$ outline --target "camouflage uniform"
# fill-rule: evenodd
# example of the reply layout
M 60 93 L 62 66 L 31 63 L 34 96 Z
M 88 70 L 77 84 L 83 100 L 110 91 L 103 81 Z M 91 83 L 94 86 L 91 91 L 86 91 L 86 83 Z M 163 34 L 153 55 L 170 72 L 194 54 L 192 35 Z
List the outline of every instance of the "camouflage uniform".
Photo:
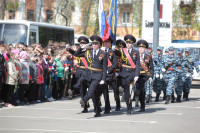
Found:
M 187 58 L 185 55 L 184 59 L 188 61 L 188 67 L 187 65 L 188 69 L 188 72 L 187 72 L 185 81 L 183 87 L 183 98 L 187 98 L 185 99 L 188 100 L 188 96 L 190 92 L 190 90 L 192 79 L 193 72 L 194 68 L 196 69 L 197 73 L 199 73 L 199 69 L 197 64 L 194 58 L 194 56 L 193 58 L 190 54 Z M 187 48 L 186 47 L 185 52 L 189 52 L 190 50 L 191 49 Z
M 166 72 L 165 77 L 165 81 L 167 85 L 166 92 L 167 99 L 166 100 L 166 104 L 168 104 L 171 96 L 173 94 L 173 90 L 175 82 L 176 77 L 177 65 L 176 59 L 174 54 L 173 56 L 167 55 L 166 58 L 165 63 L 164 61 Z M 174 50 L 174 48 L 172 47 L 170 47 L 169 50 Z
M 183 58 L 179 57 L 177 59 L 177 64 L 178 68 L 176 74 L 177 74 L 176 81 L 175 89 L 177 96 L 176 102 L 177 100 L 177 102 L 181 102 L 181 98 L 183 89 L 183 84 L 185 81 L 185 79 L 187 71 L 187 65 L 188 63 L 186 59 L 182 57 Z M 178 50 L 177 54 L 183 54 L 183 51 L 182 50 Z
M 161 55 L 156 54 L 153 56 L 154 70 L 155 75 L 154 76 L 153 89 L 156 94 L 156 98 L 155 100 L 156 102 L 159 101 L 159 97 L 161 93 L 163 85 L 164 80 L 163 79 L 162 68 L 164 68 L 164 63 L 162 53 L 161 54 Z M 162 49 L 163 48 L 159 47 L 156 49 L 162 51 Z

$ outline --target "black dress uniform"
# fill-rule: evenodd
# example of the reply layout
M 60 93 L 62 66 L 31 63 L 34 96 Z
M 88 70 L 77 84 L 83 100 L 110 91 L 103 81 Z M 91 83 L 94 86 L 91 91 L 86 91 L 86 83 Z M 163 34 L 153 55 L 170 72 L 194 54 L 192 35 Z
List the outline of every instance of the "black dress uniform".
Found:
M 115 92 L 117 87 L 115 75 L 115 68 L 117 68 L 117 60 L 116 56 L 113 51 L 113 50 L 109 48 L 110 49 L 106 49 L 105 52 L 107 53 L 108 65 L 107 71 L 106 82 L 104 85 L 100 85 L 101 89 L 104 89 L 103 94 L 105 102 L 105 112 L 104 112 L 105 114 L 110 113 L 111 108 L 110 105 L 109 96 L 108 85 L 110 85 L 114 91 Z M 117 98 L 118 97 L 114 95 L 116 101 L 118 101 L 116 107 L 116 109 L 120 109 L 120 105 L 119 101 L 120 102 Z M 103 42 L 108 42 L 112 44 L 113 42 L 113 40 L 111 36 L 106 40 Z
M 88 65 L 87 79 L 89 83 L 89 88 L 86 94 L 82 100 L 80 102 L 82 106 L 86 106 L 85 105 L 90 98 L 92 98 L 94 93 L 100 82 L 100 81 L 104 81 L 106 80 L 107 66 L 107 57 L 106 52 L 105 52 L 99 48 L 98 50 L 90 49 L 90 50 L 88 49 L 85 51 L 84 52 L 82 48 L 79 48 L 75 53 L 74 55 L 77 56 L 81 57 L 85 57 L 87 61 Z M 94 35 L 90 37 L 90 40 L 94 43 L 98 43 L 102 44 L 102 39 L 98 36 Z M 101 115 L 100 114 L 99 106 L 96 110 L 97 116 Z M 97 107 L 99 103 L 95 103 L 95 104 Z
M 83 59 L 81 58 L 84 58 L 85 61 L 85 58 L 84 57 L 76 57 L 76 61 L 77 59 L 78 64 L 75 76 L 76 76 L 77 80 L 77 84 L 74 85 L 74 88 L 80 88 L 81 99 L 82 97 L 83 99 L 86 94 L 88 85 L 87 84 L 87 73 L 88 71 L 84 63 L 83 64 Z M 78 39 L 78 42 L 82 44 L 88 44 L 89 42 L 88 38 L 84 36 L 80 36 Z M 73 55 L 74 55 L 75 51 L 69 48 L 67 48 L 67 51 Z M 88 106 L 85 105 L 84 108 L 85 109 L 81 112 L 83 113 L 87 113 L 88 111 Z
M 145 110 L 145 97 L 146 93 L 144 88 L 145 84 L 146 81 L 151 77 L 153 79 L 154 72 L 152 56 L 145 53 L 144 54 L 140 54 L 140 75 L 138 81 L 136 83 L 136 95 L 139 96 L 139 100 L 141 105 L 140 111 L 138 112 L 144 112 Z M 148 48 L 148 43 L 144 40 L 140 40 L 137 42 L 137 46 L 139 47 L 143 47 Z
M 127 107 L 127 113 L 130 114 L 132 109 L 132 101 L 130 99 L 130 84 L 134 81 L 134 77 L 136 76 L 139 77 L 140 67 L 140 63 L 139 52 L 136 50 L 132 48 L 128 50 L 128 54 L 130 55 L 132 61 L 135 65 L 135 68 L 132 67 L 124 51 L 126 49 L 122 49 L 121 51 L 122 67 L 119 74 L 122 78 L 122 83 L 124 90 L 125 99 Z M 131 35 L 126 35 L 124 38 L 125 41 L 128 42 L 134 43 L 137 40 Z
M 2 94 L 3 91 L 2 91 L 2 79 L 4 75 L 4 63 L 5 63 L 5 58 L 4 58 L 3 53 L 0 53 L 0 98 L 2 98 L 3 99 L 4 96 Z M 1 99 L 0 99 L 0 104 L 1 104 L 2 101 L 1 101 Z M 0 42 L 3 43 L 3 42 Z M 1 46 L 0 47 L 1 47 Z M 1 105 L 0 105 L 1 106 Z

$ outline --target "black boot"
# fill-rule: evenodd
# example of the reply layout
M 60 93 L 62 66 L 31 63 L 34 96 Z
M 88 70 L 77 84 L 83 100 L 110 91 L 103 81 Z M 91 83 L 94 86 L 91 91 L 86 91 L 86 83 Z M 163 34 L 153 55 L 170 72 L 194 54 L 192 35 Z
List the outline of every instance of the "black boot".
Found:
M 177 102 L 181 102 L 181 95 L 178 95 L 176 100 Z
M 174 103 L 175 101 L 175 96 L 173 94 L 171 98 L 171 103 Z
M 168 95 L 166 96 L 166 100 L 165 104 L 169 104 L 170 99 L 170 95 Z
M 188 95 L 190 94 L 188 93 L 186 93 L 185 96 L 186 101 L 189 101 Z
M 186 97 L 186 93 L 187 92 L 183 91 L 183 99 L 187 98 Z
M 164 92 L 163 99 L 164 100 L 166 100 L 166 92 Z
M 81 113 L 88 113 L 88 109 L 86 108 L 84 108 Z
M 150 95 L 147 95 L 146 99 L 146 103 L 149 103 L 150 101 Z
M 158 102 L 159 100 L 160 93 L 156 93 L 156 97 L 155 102 Z

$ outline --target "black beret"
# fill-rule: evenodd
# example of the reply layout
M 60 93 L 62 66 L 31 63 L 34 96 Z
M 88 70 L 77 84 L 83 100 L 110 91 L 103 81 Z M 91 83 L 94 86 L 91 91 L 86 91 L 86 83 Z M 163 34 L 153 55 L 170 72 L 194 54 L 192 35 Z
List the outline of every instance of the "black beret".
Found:
M 139 47 L 143 47 L 148 48 L 148 42 L 144 40 L 139 40 L 137 43 L 138 48 Z
M 78 39 L 78 42 L 81 43 L 87 43 L 85 44 L 89 43 L 89 39 L 88 38 L 84 36 L 80 36 Z
M 134 36 L 130 35 L 126 35 L 124 38 L 125 41 L 128 42 L 135 43 L 136 42 L 136 38 Z
M 121 47 L 125 48 L 126 46 L 126 44 L 123 40 L 119 39 L 116 41 L 116 45 L 117 47 Z
M 93 43 L 100 43 L 100 45 L 102 45 L 102 41 L 101 37 L 97 36 L 98 35 L 94 35 L 90 37 L 90 39 L 92 42 Z

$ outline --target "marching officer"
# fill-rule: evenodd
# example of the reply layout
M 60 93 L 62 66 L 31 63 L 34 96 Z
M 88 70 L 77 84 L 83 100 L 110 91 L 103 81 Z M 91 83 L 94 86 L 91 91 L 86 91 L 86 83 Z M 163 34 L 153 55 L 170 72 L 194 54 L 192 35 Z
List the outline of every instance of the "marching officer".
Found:
M 121 49 L 121 53 L 122 67 L 119 74 L 122 78 L 122 83 L 124 90 L 124 95 L 127 107 L 127 114 L 131 114 L 132 108 L 132 102 L 130 94 L 130 83 L 131 85 L 133 81 L 135 84 L 139 77 L 140 67 L 140 61 L 139 52 L 137 50 L 133 49 L 133 43 L 137 42 L 136 41 L 135 37 L 131 35 L 126 35 L 124 38 L 124 39 L 126 42 L 126 48 Z
M 89 99 L 93 97 L 95 93 L 95 99 L 98 99 L 100 92 L 98 93 L 95 92 L 99 84 L 101 85 L 105 84 L 107 71 L 107 64 L 108 64 L 106 52 L 100 49 L 100 47 L 102 44 L 102 40 L 99 36 L 95 35 L 94 35 L 90 37 L 90 39 L 92 42 L 92 49 L 88 49 L 90 44 L 87 44 L 81 47 L 76 51 L 74 55 L 80 57 L 85 57 L 86 60 L 88 65 L 87 79 L 89 83 L 89 88 L 86 94 L 80 101 L 81 106 L 83 106 L 83 107 L 87 105 Z M 98 100 L 95 100 L 95 110 L 96 108 L 94 117 L 99 117 L 102 115 L 100 114 L 101 110 L 100 107 L 99 102 L 96 102 Z
M 145 110 L 145 96 L 146 91 L 144 87 L 145 87 L 145 84 L 148 79 L 151 85 L 152 84 L 152 80 L 154 75 L 154 70 L 152 56 L 148 54 L 145 53 L 146 48 L 148 48 L 148 43 L 144 40 L 139 40 L 137 43 L 138 48 L 140 56 L 140 75 L 138 81 L 136 83 L 136 92 L 139 97 L 139 99 L 141 106 L 139 107 L 141 107 L 139 112 L 144 112 Z
M 74 85 L 74 88 L 80 88 L 80 91 L 81 97 L 82 99 L 85 95 L 87 91 L 87 71 L 88 65 L 86 60 L 85 57 L 76 57 L 77 62 L 78 64 L 75 76 L 76 76 L 78 83 Z M 79 44 L 80 42 L 80 47 L 81 47 L 89 43 L 89 39 L 88 38 L 84 36 L 80 36 L 78 39 Z M 68 52 L 69 51 L 73 56 L 75 52 L 75 51 L 71 49 L 70 48 L 68 44 L 66 48 Z M 88 106 L 85 105 L 83 110 L 82 113 L 86 113 L 88 112 L 88 108 L 89 104 Z M 70 90 L 68 91 L 69 95 L 73 95 L 71 91 Z
M 108 64 L 106 80 L 105 84 L 102 87 L 104 88 L 103 97 L 104 95 L 105 105 L 105 112 L 103 113 L 107 114 L 110 113 L 111 108 L 110 105 L 109 96 L 108 85 L 110 85 L 114 91 L 114 95 L 116 102 L 116 110 L 120 110 L 120 103 L 119 98 L 116 93 L 117 86 L 115 76 L 115 67 L 116 69 L 118 64 L 116 56 L 111 48 L 111 44 L 113 43 L 113 40 L 111 36 L 109 36 L 109 38 L 103 42 L 103 46 L 102 48 L 107 54 Z
M 174 100 L 173 96 L 174 90 L 173 90 L 175 82 L 176 76 L 177 63 L 177 59 L 174 54 L 174 49 L 172 46 L 167 49 L 169 49 L 169 53 L 170 54 L 166 55 L 165 63 L 164 61 L 164 67 L 166 67 L 162 69 L 162 72 L 165 73 L 165 81 L 167 86 L 166 91 L 166 100 L 165 104 L 169 104 L 169 102 L 171 98 L 172 95 L 173 100 L 172 98 L 172 102 Z
M 190 89 L 191 85 L 193 72 L 194 68 L 196 69 L 197 73 L 199 73 L 199 77 L 200 75 L 200 71 L 196 62 L 194 58 L 194 56 L 193 58 L 191 54 L 190 56 L 190 48 L 185 48 L 185 57 L 184 57 L 188 62 L 188 69 L 189 69 L 186 75 L 186 79 L 184 83 L 183 94 L 183 98 L 187 100 L 186 101 L 190 100 L 188 98 L 189 92 L 190 94 Z
M 177 102 L 181 102 L 181 98 L 183 90 L 183 85 L 186 77 L 187 69 L 188 61 L 184 58 L 183 57 L 183 50 L 181 49 L 180 48 L 177 52 L 178 56 L 177 61 L 177 66 L 178 64 L 177 68 L 178 66 L 177 73 L 177 78 L 176 82 L 177 80 L 177 85 L 174 87 L 176 87 L 175 89 L 177 96 L 176 102 L 177 100 Z
M 149 103 L 151 100 L 153 87 L 153 83 L 152 85 L 148 79 L 146 83 L 145 83 L 146 97 L 146 103 Z M 152 49 L 152 45 L 150 44 L 148 44 L 148 49 L 147 47 L 145 53 L 151 56 L 152 57 L 153 56 Z
M 159 97 L 161 93 L 163 85 L 163 81 L 164 83 L 163 79 L 162 68 L 164 67 L 164 63 L 162 53 L 162 48 L 160 47 L 157 48 L 157 52 L 158 53 L 154 54 L 153 58 L 154 72 L 155 78 L 153 84 L 153 90 L 155 91 L 156 95 L 155 103 L 156 102 L 160 101 L 159 100 Z

